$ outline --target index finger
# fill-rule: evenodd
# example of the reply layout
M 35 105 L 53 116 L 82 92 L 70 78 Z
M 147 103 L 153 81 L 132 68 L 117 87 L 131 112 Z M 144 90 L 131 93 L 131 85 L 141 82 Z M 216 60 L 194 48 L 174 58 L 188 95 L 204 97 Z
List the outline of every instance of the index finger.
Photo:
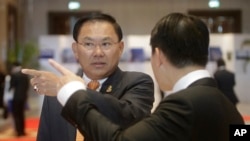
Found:
M 54 60 L 52 59 L 50 59 L 48 60 L 51 66 L 52 66 L 58 71 L 62 74 L 64 75 L 68 74 L 72 74 L 72 72 L 61 65 Z
M 22 71 L 21 69 L 22 73 L 33 76 L 39 76 L 40 74 L 38 70 L 30 69 L 22 69 Z

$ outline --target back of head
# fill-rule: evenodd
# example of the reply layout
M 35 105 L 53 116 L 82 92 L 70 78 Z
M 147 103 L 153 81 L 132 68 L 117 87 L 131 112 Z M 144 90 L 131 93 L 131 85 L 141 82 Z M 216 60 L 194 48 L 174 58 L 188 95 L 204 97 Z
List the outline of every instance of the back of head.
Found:
M 217 67 L 225 66 L 225 61 L 221 58 L 216 61 L 217 63 Z
M 122 29 L 121 29 L 120 25 L 116 22 L 115 18 L 110 15 L 98 12 L 92 12 L 88 13 L 79 19 L 77 21 L 74 26 L 73 33 L 73 37 L 76 42 L 77 42 L 77 40 L 81 27 L 86 23 L 92 21 L 102 21 L 109 22 L 113 26 L 116 33 L 118 37 L 118 40 L 121 41 L 123 37 Z
M 180 68 L 190 65 L 194 65 L 205 66 L 207 62 L 208 58 L 209 36 L 209 32 L 207 27 L 204 22 L 203 22 L 198 18 L 190 15 L 186 15 L 179 13 L 173 13 L 164 17 L 156 24 L 151 33 L 151 37 L 150 42 L 152 49 L 153 54 L 154 52 L 154 48 L 158 48 L 163 51 L 164 54 L 173 65 Z

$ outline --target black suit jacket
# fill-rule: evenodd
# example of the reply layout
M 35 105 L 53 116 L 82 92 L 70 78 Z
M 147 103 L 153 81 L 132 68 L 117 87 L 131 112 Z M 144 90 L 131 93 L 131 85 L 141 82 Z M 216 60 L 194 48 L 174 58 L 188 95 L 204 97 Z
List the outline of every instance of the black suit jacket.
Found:
M 77 124 L 79 129 L 86 132 L 93 137 L 95 141 L 166 141 L 222 141 L 229 141 L 229 124 L 244 124 L 243 120 L 240 114 L 232 103 L 216 88 L 216 84 L 214 80 L 210 78 L 203 78 L 193 83 L 186 89 L 174 93 L 163 99 L 154 113 L 149 117 L 141 121 L 126 129 L 112 123 L 105 117 L 100 114 L 97 110 L 98 110 L 91 102 L 87 95 L 82 95 L 81 97 L 79 92 L 71 96 L 67 103 L 64 107 L 62 113 L 66 118 Z
M 16 72 L 11 74 L 10 84 L 10 88 L 8 89 L 14 89 L 13 100 L 14 101 L 20 101 L 25 102 L 27 100 L 29 87 L 30 86 L 29 77 L 28 75 L 24 74 L 20 71 Z
M 2 72 L 0 72 L 0 108 L 4 108 L 5 107 L 4 103 L 4 99 L 2 98 L 4 98 L 4 94 L 5 80 L 6 75 Z
M 78 96 L 84 95 L 88 95 L 88 97 L 91 101 L 91 103 L 97 107 L 100 112 L 113 122 L 124 127 L 137 121 L 149 115 L 150 115 L 154 100 L 154 85 L 151 77 L 143 73 L 137 72 L 124 72 L 118 68 L 104 83 L 101 88 L 100 93 L 88 89 L 87 91 L 82 90 L 77 92 Z M 45 96 L 40 120 L 39 128 L 38 132 L 37 141 L 75 141 L 76 128 L 70 124 L 60 115 L 62 108 L 58 101 L 56 97 L 49 97 Z M 88 135 L 89 134 L 84 134 L 85 140 L 91 140 Z
M 233 104 L 237 104 L 238 103 L 238 99 L 234 90 L 234 87 L 236 83 L 235 82 L 235 77 L 234 73 L 231 72 L 227 70 L 223 69 L 224 70 L 219 70 L 215 72 L 214 77 L 217 82 L 218 86 L 218 87 L 229 99 Z

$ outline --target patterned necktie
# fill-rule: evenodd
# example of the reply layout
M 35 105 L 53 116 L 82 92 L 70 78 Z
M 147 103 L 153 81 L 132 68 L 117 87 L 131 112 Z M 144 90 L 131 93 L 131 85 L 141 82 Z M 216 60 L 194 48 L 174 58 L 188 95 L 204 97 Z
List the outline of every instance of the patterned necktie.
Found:
M 87 87 L 92 90 L 96 90 L 100 85 L 98 81 L 96 80 L 92 80 L 88 83 Z
M 87 86 L 88 88 L 92 90 L 96 90 L 100 85 L 98 81 L 97 80 L 93 80 L 89 82 Z M 83 136 L 79 131 L 77 128 L 76 141 L 83 141 L 84 137 Z

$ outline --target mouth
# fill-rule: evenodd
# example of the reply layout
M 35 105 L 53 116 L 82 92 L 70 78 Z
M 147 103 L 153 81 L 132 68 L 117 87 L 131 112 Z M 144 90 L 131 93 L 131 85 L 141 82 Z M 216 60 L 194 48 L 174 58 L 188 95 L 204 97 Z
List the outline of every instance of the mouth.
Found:
M 91 65 L 97 68 L 100 68 L 105 66 L 107 64 L 103 62 L 93 62 L 95 63 L 91 63 Z

